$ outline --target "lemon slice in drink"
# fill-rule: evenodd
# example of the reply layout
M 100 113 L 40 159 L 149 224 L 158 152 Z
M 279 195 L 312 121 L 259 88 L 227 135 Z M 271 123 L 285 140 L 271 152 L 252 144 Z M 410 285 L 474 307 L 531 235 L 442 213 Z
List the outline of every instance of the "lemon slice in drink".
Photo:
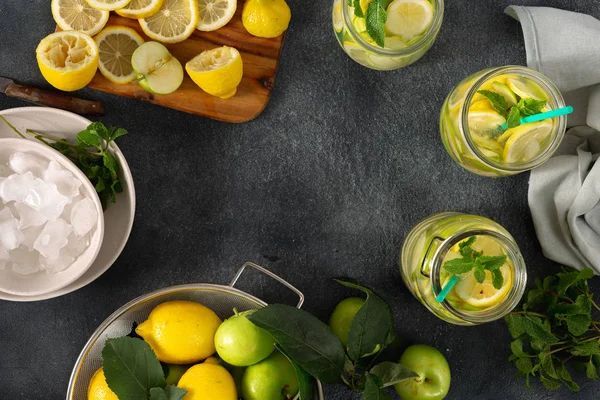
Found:
M 97 34 L 103 29 L 107 22 L 109 17 L 109 12 L 95 9 L 88 4 L 85 0 L 52 0 L 51 6 L 53 18 L 59 27 L 65 31 L 78 31 L 92 36 Z
M 333 26 L 336 33 L 338 33 L 342 31 L 343 27 L 343 19 L 342 0 L 335 0 L 333 8 L 332 13 Z
M 367 53 L 365 49 L 359 46 L 353 42 L 347 41 L 344 44 L 344 49 L 349 56 L 356 61 L 360 63 L 364 63 L 367 62 Z
M 196 28 L 201 31 L 214 31 L 226 25 L 233 17 L 237 8 L 237 0 L 198 0 L 199 12 L 199 21 Z
M 481 283 L 477 282 L 472 271 L 463 275 L 461 281 L 454 286 L 454 290 L 458 297 L 466 303 L 479 308 L 488 308 L 499 304 L 509 292 L 512 285 L 512 271 L 508 264 L 504 264 L 500 269 L 504 279 L 503 286 L 499 289 L 495 289 L 492 283 L 492 275 L 490 271 L 485 271 L 486 279 Z
M 131 62 L 132 55 L 137 48 L 144 43 L 143 39 L 137 32 L 130 28 L 121 26 L 112 26 L 103 30 L 95 39 L 99 49 L 99 68 L 101 73 L 109 80 L 114 83 L 121 84 L 128 84 L 136 78 L 136 73 L 133 69 Z
M 242 79 L 243 73 L 243 64 L 241 56 L 237 49 L 227 46 L 223 46 L 215 49 L 204 51 L 186 64 L 186 70 L 191 78 L 198 86 L 211 95 L 217 96 L 223 99 L 227 99 L 235 95 L 238 86 Z
M 480 110 L 474 109 L 476 110 L 470 110 L 468 114 L 468 122 L 469 128 L 473 136 L 476 135 L 485 135 L 491 132 L 498 132 L 499 126 L 506 122 L 506 120 L 494 110 L 484 109 Z M 482 101 L 476 104 L 485 103 Z
M 136 19 L 148 18 L 156 14 L 163 4 L 163 0 L 131 0 L 129 4 L 125 7 L 121 9 L 115 11 L 118 15 L 129 18 Z
M 395 0 L 387 7 L 387 19 L 385 25 L 386 32 L 392 35 L 400 37 L 407 42 L 424 33 L 432 23 L 434 12 L 433 7 L 429 1 L 425 0 Z
M 83 33 L 74 31 L 55 32 L 43 39 L 39 44 L 36 51 L 38 65 L 43 76 L 52 86 L 64 91 L 72 91 L 84 88 L 93 78 L 98 68 L 98 47 L 92 37 Z
M 197 0 L 164 0 L 163 4 L 157 13 L 151 17 L 140 19 L 139 22 L 145 34 L 156 41 L 167 43 L 176 43 L 184 41 L 192 35 L 198 23 L 199 16 L 199 12 Z
M 498 81 L 494 81 L 492 85 L 493 91 L 503 96 L 507 102 L 509 106 L 513 106 L 517 104 L 518 102 L 517 98 L 515 94 L 507 85 L 503 83 Z
M 536 157 L 541 152 L 541 145 L 544 140 L 548 138 L 552 131 L 553 125 L 550 119 L 543 121 L 520 125 L 512 129 L 513 132 L 506 142 L 503 154 L 503 158 L 506 163 L 526 162 Z
M 528 79 L 520 78 L 515 78 L 511 77 L 506 79 L 506 84 L 509 89 L 521 98 L 531 98 L 539 100 L 547 100 L 547 96 L 541 87 L 536 83 Z
M 86 0 L 92 7 L 99 10 L 112 11 L 123 8 L 129 4 L 131 0 Z

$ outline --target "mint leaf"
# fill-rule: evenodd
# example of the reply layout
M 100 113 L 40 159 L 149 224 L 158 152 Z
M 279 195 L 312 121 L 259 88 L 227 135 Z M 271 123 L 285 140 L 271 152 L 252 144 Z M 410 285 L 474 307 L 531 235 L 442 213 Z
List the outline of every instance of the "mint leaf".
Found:
M 405 380 L 415 378 L 420 376 L 403 365 L 391 362 L 383 362 L 371 368 L 370 373 L 379 377 L 382 383 L 380 387 L 384 388 Z
M 383 6 L 379 1 L 375 0 L 370 3 L 367 9 L 366 18 L 366 22 L 367 32 L 376 43 L 379 47 L 384 47 L 385 35 L 385 23 L 387 19 L 387 14 Z
M 521 114 L 518 108 L 519 107 L 513 106 L 510 110 L 507 119 L 507 125 L 508 129 L 510 129 L 518 126 L 522 123 L 520 121 L 521 117 Z
M 581 281 L 589 279 L 593 276 L 593 272 L 590 268 L 586 268 L 580 271 L 557 273 L 559 280 L 557 291 L 559 295 L 564 295 L 569 288 L 574 285 Z
M 478 283 L 483 283 L 486 277 L 484 270 L 480 269 L 475 269 L 474 272 L 474 276 Z
M 516 360 L 515 364 L 519 372 L 523 373 L 524 374 L 528 374 L 532 373 L 533 369 L 533 364 L 530 358 L 522 358 L 517 360 Z
M 380 382 L 378 382 L 378 377 L 372 374 L 367 372 L 365 375 L 366 380 L 365 383 L 365 389 L 362 394 L 360 400 L 392 400 L 392 397 L 385 392 L 380 389 Z
M 546 104 L 548 102 L 545 100 L 538 100 L 530 98 L 526 98 L 520 100 L 517 106 L 522 116 L 529 116 L 539 114 Z
M 515 314 L 510 314 L 505 317 L 505 321 L 507 324 L 510 333 L 513 339 L 515 339 L 519 337 L 525 333 L 527 322 L 523 315 Z
M 494 288 L 498 290 L 502 288 L 504 281 L 504 279 L 500 270 L 496 269 L 492 271 L 492 283 Z
M 459 250 L 461 254 L 463 257 L 467 257 L 472 256 L 473 252 L 471 248 L 471 246 L 475 243 L 476 239 L 476 236 L 472 236 L 466 240 L 459 243 Z
M 110 173 L 110 175 L 113 180 L 117 179 L 119 166 L 117 161 L 115 157 L 111 154 L 107 152 L 103 156 L 103 163 Z
M 576 315 L 568 316 L 566 319 L 567 326 L 570 333 L 575 336 L 579 336 L 583 334 L 588 331 L 591 324 L 591 319 L 590 315 L 578 314 L 580 315 Z
M 354 3 L 354 12 L 355 16 L 360 18 L 364 18 L 365 16 L 363 12 L 362 8 L 360 4 L 360 0 L 348 0 L 351 2 L 353 1 Z
M 154 388 L 150 389 L 150 396 L 149 400 L 181 400 L 186 396 L 187 392 L 185 389 L 182 389 L 175 386 L 167 386 L 166 389 L 160 388 Z
M 600 379 L 599 375 L 598 377 L 597 369 L 591 359 L 586 365 L 586 376 L 590 379 L 595 380 Z
M 107 141 L 111 140 L 110 139 L 110 132 L 103 123 L 99 122 L 92 122 L 86 129 L 86 131 L 88 131 L 98 136 L 104 140 Z
M 546 389 L 551 390 L 555 390 L 561 387 L 561 383 L 559 380 L 549 377 L 542 373 L 540 373 L 540 380 Z
M 459 258 L 453 259 L 448 261 L 444 263 L 444 268 L 449 272 L 453 274 L 458 275 L 468 272 L 472 269 L 474 265 L 474 261 L 472 259 Z
M 481 263 L 484 268 L 488 270 L 493 271 L 498 269 L 505 264 L 507 256 L 505 254 L 500 256 L 481 256 L 477 258 L 478 262 Z
M 128 134 L 128 131 L 122 128 L 117 128 L 111 135 L 108 141 L 113 141 L 120 137 L 124 136 Z
M 505 116 L 509 106 L 505 98 L 501 95 L 495 92 L 487 90 L 479 90 L 477 93 L 481 94 L 489 100 L 494 108 L 500 115 Z
M 95 147 L 99 149 L 102 149 L 103 140 L 101 136 L 94 130 L 87 129 L 82 131 L 77 134 L 77 138 L 79 143 L 84 145 L 87 147 Z
M 120 338 L 107 340 L 102 351 L 103 365 L 104 372 L 108 386 L 116 394 L 118 398 L 123 400 L 132 399 L 147 399 L 150 395 L 150 388 L 164 388 L 166 384 L 162 367 L 155 354 L 147 343 L 141 340 L 125 336 Z
M 575 356 L 585 356 L 600 355 L 600 343 L 596 340 L 592 340 L 594 341 L 589 341 L 581 343 L 576 344 L 571 348 L 567 351 Z

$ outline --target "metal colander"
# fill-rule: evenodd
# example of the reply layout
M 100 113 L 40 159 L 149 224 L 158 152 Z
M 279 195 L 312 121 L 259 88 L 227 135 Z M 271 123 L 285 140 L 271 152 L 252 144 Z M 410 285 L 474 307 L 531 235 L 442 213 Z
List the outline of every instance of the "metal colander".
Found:
M 247 267 L 253 268 L 271 277 L 295 292 L 299 296 L 298 309 L 303 305 L 304 295 L 296 288 L 278 276 L 258 265 L 247 262 L 239 270 L 229 285 L 203 284 L 192 284 L 173 286 L 155 291 L 134 299 L 117 310 L 100 325 L 88 341 L 79 356 L 72 372 L 66 397 L 67 400 L 86 400 L 89 383 L 94 372 L 102 366 L 102 358 L 101 353 L 107 339 L 121 337 L 130 333 L 132 326 L 134 322 L 140 323 L 146 320 L 153 308 L 163 302 L 175 300 L 187 300 L 200 303 L 214 311 L 223 320 L 233 316 L 233 308 L 242 311 L 259 308 L 266 306 L 265 302 L 234 287 L 241 275 Z M 321 384 L 317 381 L 315 385 L 314 398 L 318 400 L 325 400 Z

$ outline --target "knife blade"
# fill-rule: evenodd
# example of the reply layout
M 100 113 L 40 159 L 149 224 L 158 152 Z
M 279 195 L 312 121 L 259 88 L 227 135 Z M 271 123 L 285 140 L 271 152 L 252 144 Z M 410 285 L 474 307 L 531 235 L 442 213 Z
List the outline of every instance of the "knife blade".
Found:
M 104 107 L 102 103 L 95 101 L 91 101 L 75 98 L 61 93 L 48 91 L 37 88 L 25 86 L 14 82 L 11 78 L 0 77 L 0 92 L 4 93 L 8 96 L 40 105 L 62 109 L 83 115 L 98 116 L 104 115 Z

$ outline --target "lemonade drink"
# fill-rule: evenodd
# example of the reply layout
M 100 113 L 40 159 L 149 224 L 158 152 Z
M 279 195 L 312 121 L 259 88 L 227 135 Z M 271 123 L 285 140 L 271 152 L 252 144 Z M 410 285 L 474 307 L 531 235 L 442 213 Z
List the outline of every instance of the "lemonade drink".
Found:
M 405 239 L 400 258 L 400 268 L 404 282 L 415 297 L 434 314 L 444 321 L 460 325 L 475 325 L 499 319 L 511 311 L 519 302 L 525 289 L 526 279 L 525 264 L 518 247 L 512 237 L 502 226 L 491 220 L 479 216 L 448 212 L 431 216 L 414 227 Z M 476 267 L 468 272 L 455 275 L 460 279 L 443 301 L 437 302 L 436 297 L 448 283 L 454 274 L 446 269 L 450 260 L 464 259 L 461 248 L 470 242 L 470 248 L 478 254 L 482 263 L 492 260 L 501 261 L 494 266 L 497 271 L 484 270 L 485 277 L 480 284 L 476 277 Z M 502 282 L 494 282 L 494 275 L 502 275 Z
M 334 0 L 332 15 L 333 19 L 333 26 L 338 42 L 349 57 L 364 66 L 378 70 L 388 70 L 397 69 L 412 64 L 424 55 L 434 43 L 442 23 L 444 8 L 444 0 Z M 377 11 L 369 9 L 380 5 L 385 15 L 385 24 L 382 19 L 380 25 L 367 23 L 368 15 Z M 356 11 L 354 4 L 360 4 L 360 11 Z M 380 3 L 371 5 L 372 2 Z
M 467 170 L 482 175 L 495 177 L 515 174 L 532 169 L 548 160 L 558 147 L 566 131 L 566 116 L 558 117 L 521 125 L 518 118 L 564 107 L 564 101 L 560 92 L 550 80 L 539 72 L 521 66 L 509 66 L 484 70 L 465 78 L 448 96 L 441 110 L 440 125 L 442 140 L 446 149 L 453 159 Z

